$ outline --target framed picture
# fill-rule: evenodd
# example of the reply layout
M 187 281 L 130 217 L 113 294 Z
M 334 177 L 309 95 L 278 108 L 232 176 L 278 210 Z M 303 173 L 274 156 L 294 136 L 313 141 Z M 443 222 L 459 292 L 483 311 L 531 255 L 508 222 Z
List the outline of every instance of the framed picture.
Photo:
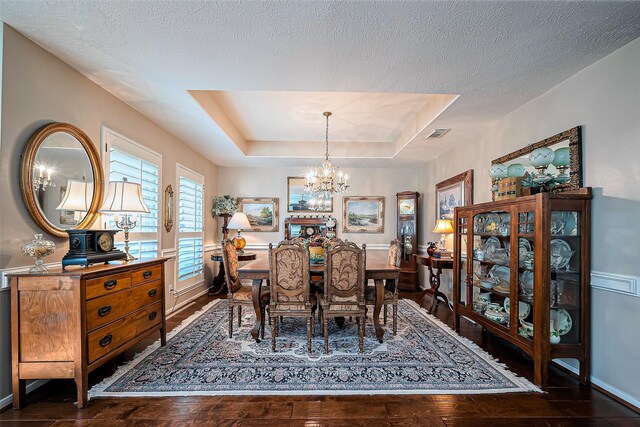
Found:
M 279 198 L 267 198 L 263 197 L 259 198 L 237 197 L 238 207 L 238 211 L 245 213 L 252 227 L 252 231 L 259 232 L 277 232 L 279 229 L 279 211 L 278 207 L 279 203 Z
M 436 219 L 444 219 L 453 220 L 454 216 L 454 208 L 458 206 L 465 206 L 473 203 L 473 170 L 469 170 L 436 184 Z
M 333 197 L 331 200 L 331 206 L 327 209 L 311 209 L 309 203 L 311 197 L 309 194 L 305 194 L 306 177 L 287 177 L 287 212 L 299 213 L 306 212 L 315 212 L 319 213 L 326 212 L 333 212 Z
M 343 233 L 384 233 L 384 196 L 366 197 L 351 197 L 345 196 L 343 199 Z

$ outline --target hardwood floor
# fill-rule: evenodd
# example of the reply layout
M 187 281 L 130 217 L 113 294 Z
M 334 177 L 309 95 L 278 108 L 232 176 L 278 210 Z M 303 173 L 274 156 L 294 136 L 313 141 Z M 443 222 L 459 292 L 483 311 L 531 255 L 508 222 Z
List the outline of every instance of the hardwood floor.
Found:
M 640 415 L 605 395 L 589 387 L 580 386 L 576 380 L 562 370 L 551 367 L 551 382 L 544 394 L 534 393 L 491 395 L 398 395 L 376 396 L 237 396 L 211 397 L 135 398 L 102 398 L 90 400 L 87 409 L 77 410 L 75 404 L 75 384 L 71 381 L 53 380 L 27 396 L 26 405 L 20 410 L 9 409 L 0 414 L 0 424 L 23 426 L 140 426 L 155 425 L 180 426 L 203 425 L 238 426 L 405 426 L 640 426 Z M 480 328 L 463 320 L 463 335 L 479 344 L 515 372 L 530 379 L 532 375 L 532 364 L 519 350 L 500 339 L 486 334 L 484 341 Z M 117 367 L 155 340 L 154 336 L 91 374 L 90 381 L 92 385 L 111 375 Z M 168 320 L 170 330 L 211 300 L 204 295 L 188 308 Z M 402 297 L 413 299 L 424 307 L 430 306 L 431 298 L 423 293 L 401 293 Z M 452 324 L 452 312 L 440 302 L 434 314 L 448 324 Z

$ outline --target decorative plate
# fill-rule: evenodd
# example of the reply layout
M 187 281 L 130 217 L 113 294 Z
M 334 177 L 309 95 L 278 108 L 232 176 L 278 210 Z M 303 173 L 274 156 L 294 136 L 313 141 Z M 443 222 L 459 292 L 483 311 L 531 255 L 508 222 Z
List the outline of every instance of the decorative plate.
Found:
M 484 246 L 484 248 L 485 256 L 489 255 L 490 256 L 494 253 L 495 253 L 496 250 L 501 248 L 501 244 L 500 240 L 496 237 L 490 237 L 485 241 Z
M 499 282 L 509 284 L 510 282 L 510 271 L 509 267 L 505 266 L 497 266 L 497 265 L 492 267 L 489 271 L 489 275 L 495 279 Z
M 531 310 L 531 306 L 528 304 L 524 302 L 519 302 L 518 317 L 522 320 L 524 320 L 529 314 Z M 510 299 L 511 298 L 507 297 L 504 302 L 504 307 L 506 312 L 510 314 Z
M 519 249 L 521 253 L 523 250 L 523 249 L 527 251 L 528 252 L 530 252 L 532 249 L 531 245 L 528 239 L 524 238 L 519 238 L 518 243 L 519 241 Z
M 500 284 L 495 286 L 494 286 L 493 290 L 500 293 L 504 293 L 508 294 L 510 291 L 510 285 L 508 284 Z
M 565 268 L 568 264 L 570 260 L 574 253 L 571 248 L 567 242 L 561 239 L 554 239 L 550 241 L 551 262 L 551 266 L 557 269 Z M 554 257 L 558 257 L 557 263 L 554 263 Z
M 576 214 L 572 211 L 551 211 L 551 221 L 552 235 L 577 235 L 576 218 Z
M 561 336 L 565 335 L 571 330 L 572 326 L 572 318 L 567 310 L 563 309 L 556 310 L 552 309 L 550 312 L 550 316 L 554 323 L 555 328 Z

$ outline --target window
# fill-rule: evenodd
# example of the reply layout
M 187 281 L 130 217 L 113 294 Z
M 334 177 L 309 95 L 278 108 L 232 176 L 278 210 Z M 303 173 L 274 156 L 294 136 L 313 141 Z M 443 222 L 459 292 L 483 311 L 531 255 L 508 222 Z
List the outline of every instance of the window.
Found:
M 129 252 L 135 257 L 141 260 L 147 260 L 155 258 L 159 255 L 160 217 L 160 167 L 162 160 L 161 155 L 150 150 L 107 128 L 103 128 L 103 141 L 105 148 L 108 176 L 109 181 L 119 181 L 126 177 L 128 181 L 141 184 L 144 201 L 151 213 L 138 215 L 136 227 L 129 232 Z M 124 251 L 124 234 L 119 232 L 116 236 L 116 247 Z M 112 214 L 105 218 L 107 229 L 117 229 Z
M 199 284 L 204 280 L 203 269 L 203 258 L 204 254 L 203 241 L 203 187 L 204 177 L 178 164 L 177 168 L 178 192 L 178 207 L 177 211 L 178 217 L 177 247 L 178 257 L 177 280 L 178 288 Z

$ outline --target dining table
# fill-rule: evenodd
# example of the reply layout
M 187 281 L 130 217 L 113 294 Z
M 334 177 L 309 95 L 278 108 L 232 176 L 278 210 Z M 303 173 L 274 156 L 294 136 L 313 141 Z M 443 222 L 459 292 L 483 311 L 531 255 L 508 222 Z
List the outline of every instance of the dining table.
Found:
M 371 255 L 367 254 L 365 270 L 365 277 L 366 281 L 373 280 L 375 285 L 376 295 L 373 316 L 373 320 L 377 339 L 381 343 L 383 342 L 384 330 L 380 324 L 379 319 L 384 300 L 385 281 L 398 281 L 400 270 L 398 266 L 388 264 L 386 251 L 383 257 L 381 254 Z M 260 297 L 263 284 L 267 282 L 269 278 L 269 262 L 267 258 L 259 258 L 246 264 L 238 269 L 238 274 L 240 279 L 252 279 L 252 301 L 256 316 L 256 320 L 251 332 L 252 337 L 259 343 L 259 335 L 262 322 L 262 311 L 260 305 Z M 324 272 L 324 264 L 318 264 L 312 263 L 310 266 L 310 272 L 311 276 L 323 276 Z

